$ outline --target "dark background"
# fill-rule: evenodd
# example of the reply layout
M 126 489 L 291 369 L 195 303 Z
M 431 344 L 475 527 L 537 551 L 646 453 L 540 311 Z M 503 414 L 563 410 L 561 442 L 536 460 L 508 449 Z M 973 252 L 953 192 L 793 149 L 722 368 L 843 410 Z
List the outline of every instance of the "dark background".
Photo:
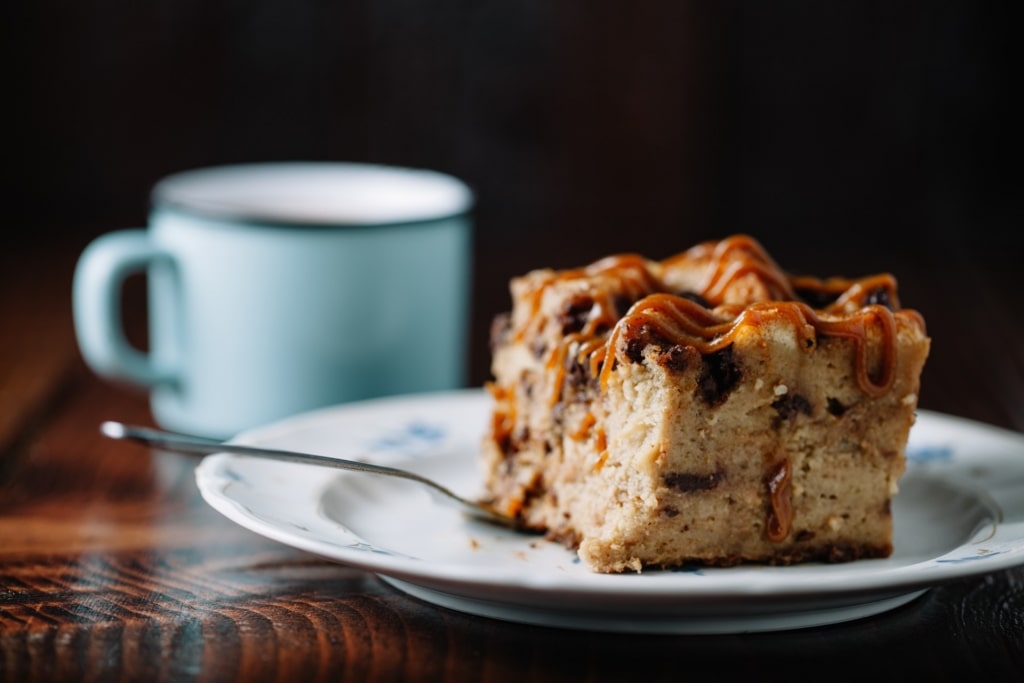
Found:
M 471 382 L 487 377 L 486 326 L 507 304 L 507 278 L 538 266 L 576 266 L 622 250 L 663 258 L 705 239 L 741 232 L 756 236 L 788 270 L 821 275 L 859 275 L 896 268 L 905 304 L 914 307 L 914 293 L 946 287 L 951 307 L 977 308 L 968 278 L 949 283 L 945 267 L 1016 286 L 1024 249 L 1021 226 L 1019 21 L 1009 2 L 699 2 L 405 1 L 42 0 L 13 2 L 3 8 L 6 132 L 3 196 L 8 257 L 42 244 L 77 251 L 100 232 L 145 224 L 149 188 L 164 174 L 205 165 L 264 160 L 351 160 L 435 168 L 464 178 L 478 193 Z M 1020 340 L 990 340 L 979 352 L 1020 352 Z M 942 396 L 922 394 L 922 406 L 942 408 Z M 979 334 L 978 324 L 933 332 Z

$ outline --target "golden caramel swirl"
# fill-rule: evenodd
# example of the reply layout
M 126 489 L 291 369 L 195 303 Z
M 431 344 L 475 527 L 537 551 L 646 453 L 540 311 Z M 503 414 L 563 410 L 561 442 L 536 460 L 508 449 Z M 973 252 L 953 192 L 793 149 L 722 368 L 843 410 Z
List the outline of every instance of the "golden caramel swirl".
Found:
M 657 263 L 634 254 L 612 255 L 583 268 L 548 273 L 529 293 L 530 314 L 515 332 L 518 339 L 541 330 L 547 322 L 540 313 L 543 294 L 553 283 L 602 277 L 614 285 L 593 287 L 585 302 L 587 310 L 573 311 L 575 328 L 562 330 L 559 344 L 547 351 L 546 366 L 555 377 L 550 394 L 551 405 L 559 400 L 569 353 L 606 387 L 614 364 L 606 361 L 622 341 L 645 336 L 666 345 L 696 348 L 702 354 L 714 353 L 732 344 L 743 326 L 761 326 L 780 319 L 789 320 L 803 349 L 813 351 L 820 336 L 848 338 L 854 341 L 856 378 L 859 388 L 868 396 L 877 397 L 891 389 L 896 373 L 896 336 L 901 322 L 924 329 L 924 319 L 914 310 L 900 310 L 895 279 L 887 273 L 857 279 L 798 277 L 787 276 L 753 237 L 738 235 L 720 241 L 704 243 Z M 660 277 L 664 272 L 683 266 L 705 269 L 694 290 L 672 293 Z M 618 309 L 625 301 L 631 305 L 624 315 Z
M 605 344 L 595 350 L 590 360 L 592 368 L 601 363 L 601 384 L 605 387 L 613 364 L 603 362 L 606 354 L 617 346 L 620 336 L 634 336 L 641 330 L 655 335 L 669 344 L 694 347 L 703 354 L 713 353 L 733 343 L 742 326 L 761 326 L 768 320 L 788 319 L 797 333 L 799 346 L 806 350 L 813 350 L 818 335 L 851 338 L 856 346 L 855 371 L 858 385 L 865 394 L 876 398 L 888 391 L 895 376 L 895 357 L 897 326 L 895 314 L 884 306 L 875 304 L 862 307 L 856 313 L 843 316 L 819 315 L 807 304 L 800 302 L 769 301 L 752 304 L 742 309 L 735 317 L 723 316 L 681 297 L 658 293 L 646 297 L 633 306 L 615 327 Z M 872 327 L 879 327 L 879 366 L 874 377 L 869 370 L 869 333 Z M 909 312 L 915 324 L 921 319 L 916 314 Z M 909 314 L 903 310 L 899 315 Z

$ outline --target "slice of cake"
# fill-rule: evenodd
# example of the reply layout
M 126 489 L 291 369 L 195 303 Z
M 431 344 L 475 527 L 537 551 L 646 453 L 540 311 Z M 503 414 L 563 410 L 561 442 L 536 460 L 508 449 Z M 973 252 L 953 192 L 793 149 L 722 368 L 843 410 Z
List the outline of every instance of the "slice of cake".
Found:
M 753 238 L 738 236 L 702 244 L 660 262 L 633 255 L 612 256 L 575 271 L 536 270 L 511 281 L 512 311 L 496 319 L 493 329 L 493 418 L 484 441 L 482 462 L 490 504 L 516 517 L 524 528 L 543 532 L 575 549 L 585 564 L 599 573 L 698 563 L 723 566 L 746 562 L 785 564 L 806 561 L 836 562 L 889 555 L 892 551 L 891 500 L 905 465 L 905 447 L 917 404 L 919 379 L 930 345 L 921 314 L 900 307 L 894 277 L 884 274 L 860 279 L 793 277 L 783 271 Z

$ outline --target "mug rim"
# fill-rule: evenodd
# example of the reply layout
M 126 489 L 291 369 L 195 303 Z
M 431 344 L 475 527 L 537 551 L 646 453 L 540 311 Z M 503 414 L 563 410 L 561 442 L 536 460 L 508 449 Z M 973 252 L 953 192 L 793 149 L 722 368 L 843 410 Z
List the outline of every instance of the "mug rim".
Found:
M 467 215 L 475 206 L 475 194 L 466 182 L 452 175 L 429 169 L 358 162 L 322 161 L 275 161 L 206 166 L 174 173 L 159 180 L 152 189 L 150 198 L 152 210 L 165 209 L 241 224 L 272 226 L 362 227 L 427 223 Z M 397 185 L 403 191 L 397 195 L 393 192 Z

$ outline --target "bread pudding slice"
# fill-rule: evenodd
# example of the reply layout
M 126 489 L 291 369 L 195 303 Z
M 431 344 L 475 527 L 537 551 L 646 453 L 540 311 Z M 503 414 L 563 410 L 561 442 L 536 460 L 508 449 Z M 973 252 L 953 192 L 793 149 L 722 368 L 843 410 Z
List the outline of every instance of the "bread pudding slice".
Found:
M 511 281 L 512 311 L 496 319 L 492 332 L 493 416 L 483 443 L 482 464 L 489 503 L 516 518 L 525 529 L 540 531 L 578 551 L 580 559 L 595 572 L 614 572 L 697 563 L 724 566 L 747 562 L 786 564 L 808 561 L 836 562 L 889 555 L 893 549 L 891 501 L 905 466 L 905 447 L 917 404 L 920 376 L 931 344 L 921 314 L 899 306 L 896 281 L 888 273 L 858 279 L 791 277 L 748 235 L 701 244 L 660 262 L 633 255 L 613 256 L 576 270 L 536 270 Z

